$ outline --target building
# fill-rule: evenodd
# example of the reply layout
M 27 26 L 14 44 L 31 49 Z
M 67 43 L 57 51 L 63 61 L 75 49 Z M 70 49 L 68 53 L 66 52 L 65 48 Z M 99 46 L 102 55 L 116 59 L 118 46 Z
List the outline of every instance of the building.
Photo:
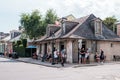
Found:
M 10 53 L 12 50 L 12 42 L 11 44 L 10 40 L 15 38 L 21 34 L 21 31 L 17 30 L 13 30 L 9 32 L 11 33 L 9 34 L 10 33 L 5 33 L 1 32 L 0 35 L 0 39 L 1 37 L 0 42 L 0 53 L 5 53 L 6 56 L 6 53 Z
M 113 55 L 120 55 L 119 48 L 120 50 L 120 39 L 118 35 L 117 35 L 109 29 L 106 26 L 102 21 L 100 18 L 98 18 L 92 14 L 90 14 L 90 15 L 73 20 L 72 21 L 68 20 L 62 20 L 61 25 L 57 25 L 51 24 L 46 28 L 46 34 L 44 36 L 37 40 L 35 42 L 37 46 L 37 53 L 40 54 L 52 54 L 54 49 L 55 48 L 59 50 L 60 52 L 62 49 L 66 49 L 67 57 L 67 62 L 71 63 L 78 62 L 78 50 L 82 48 L 86 48 L 85 49 L 89 48 L 90 50 L 90 61 L 94 61 L 94 56 L 96 52 L 100 52 L 100 49 L 103 49 L 104 52 L 107 57 L 105 59 L 109 61 L 113 59 Z
M 4 53 L 6 47 L 5 44 L 6 46 L 5 42 L 7 41 L 4 41 L 4 37 L 5 38 L 7 39 L 8 38 L 10 34 L 8 33 L 0 32 L 0 53 Z
M 117 34 L 120 38 L 120 22 L 116 24 L 117 26 Z
M 10 31 L 11 39 L 12 39 L 16 37 L 21 34 L 21 31 L 19 30 L 12 30 Z

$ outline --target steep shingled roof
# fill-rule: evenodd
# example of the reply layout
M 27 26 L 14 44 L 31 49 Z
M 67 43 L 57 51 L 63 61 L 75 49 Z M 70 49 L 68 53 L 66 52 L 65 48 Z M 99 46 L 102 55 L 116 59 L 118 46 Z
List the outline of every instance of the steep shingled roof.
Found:
M 55 33 L 53 34 L 55 35 L 54 39 L 63 38 L 80 38 L 85 39 L 100 40 L 109 40 L 116 41 L 120 41 L 120 38 L 113 32 L 109 29 L 108 29 L 104 23 L 102 23 L 102 35 L 98 36 L 95 36 L 94 26 L 91 26 L 91 21 L 97 18 L 92 14 L 90 14 L 90 15 L 76 19 L 73 21 L 68 21 L 68 28 L 70 23 L 71 28 L 70 26 L 71 31 L 70 29 L 66 34 L 62 35 L 61 34 L 61 29 L 60 29 Z M 53 37 L 51 36 L 47 38 L 45 36 L 44 39 L 39 40 L 37 41 L 48 40 L 53 39 Z M 75 23 L 76 24 L 71 24 L 71 23 Z
M 70 36 L 76 35 L 80 37 L 82 37 L 86 39 L 90 39 L 99 40 L 104 40 L 116 38 L 119 38 L 116 34 L 109 29 L 108 29 L 104 23 L 102 23 L 102 35 L 98 36 L 95 36 L 94 30 L 94 26 L 92 26 L 90 25 L 92 20 L 96 18 L 92 13 L 90 16 L 89 14 L 89 17 L 85 20 L 87 21 L 85 21 L 75 30 L 73 32 Z

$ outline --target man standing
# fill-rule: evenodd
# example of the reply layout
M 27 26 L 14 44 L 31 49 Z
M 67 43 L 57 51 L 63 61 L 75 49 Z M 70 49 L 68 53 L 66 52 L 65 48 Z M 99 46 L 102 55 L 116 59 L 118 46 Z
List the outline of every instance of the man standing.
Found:
M 64 48 L 61 52 L 61 64 L 63 67 L 66 59 L 66 53 Z

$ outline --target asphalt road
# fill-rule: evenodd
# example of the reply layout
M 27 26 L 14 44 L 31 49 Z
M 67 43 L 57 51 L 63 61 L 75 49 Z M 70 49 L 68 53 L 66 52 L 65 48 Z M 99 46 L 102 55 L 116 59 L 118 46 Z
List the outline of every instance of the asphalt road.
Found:
M 74 67 L 63 68 L 59 68 L 47 67 L 39 65 L 31 64 L 22 62 L 18 62 L 13 60 L 11 60 L 4 58 L 0 58 L 0 80 L 120 80 L 120 64 L 109 64 L 97 66 L 82 67 L 72 68 Z

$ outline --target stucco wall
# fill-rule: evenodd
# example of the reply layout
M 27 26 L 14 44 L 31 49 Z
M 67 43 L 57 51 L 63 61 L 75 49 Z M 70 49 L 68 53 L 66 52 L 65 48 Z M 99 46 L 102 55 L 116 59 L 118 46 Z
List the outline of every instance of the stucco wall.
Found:
M 113 60 L 113 55 L 120 55 L 120 42 L 111 42 L 103 41 L 99 41 L 98 44 L 100 47 L 101 50 L 102 48 L 106 56 L 106 60 L 109 60 L 107 61 L 112 60 Z
M 47 54 L 52 54 L 52 43 L 47 43 Z
M 76 40 L 74 41 L 73 42 L 73 56 L 72 54 L 73 58 L 73 62 L 75 63 L 78 62 L 78 41 Z
M 89 57 L 90 61 L 92 61 L 93 63 L 94 59 L 94 55 L 95 55 L 92 50 L 93 41 L 89 40 L 86 40 L 86 48 L 90 49 L 89 50 Z
M 72 48 L 72 41 L 69 40 L 68 42 L 67 40 L 66 47 L 67 58 L 67 62 L 72 63 L 73 62 L 72 55 L 72 51 L 73 53 Z
M 100 53 L 100 49 L 103 49 L 104 53 L 106 56 L 106 60 L 109 61 L 113 60 L 113 55 L 120 55 L 120 42 L 116 42 L 106 41 L 97 41 L 97 52 Z M 87 45 L 86 43 L 87 48 L 91 48 L 92 49 L 92 41 L 91 40 L 87 40 Z M 94 61 L 94 57 L 95 53 L 91 52 L 90 53 L 90 60 L 91 62 Z M 91 50 L 91 51 L 92 51 L 93 50 Z
M 46 45 L 42 44 L 41 47 L 42 45 L 41 49 L 42 47 L 41 51 L 41 54 L 44 54 L 45 50 L 44 52 L 44 46 Z

